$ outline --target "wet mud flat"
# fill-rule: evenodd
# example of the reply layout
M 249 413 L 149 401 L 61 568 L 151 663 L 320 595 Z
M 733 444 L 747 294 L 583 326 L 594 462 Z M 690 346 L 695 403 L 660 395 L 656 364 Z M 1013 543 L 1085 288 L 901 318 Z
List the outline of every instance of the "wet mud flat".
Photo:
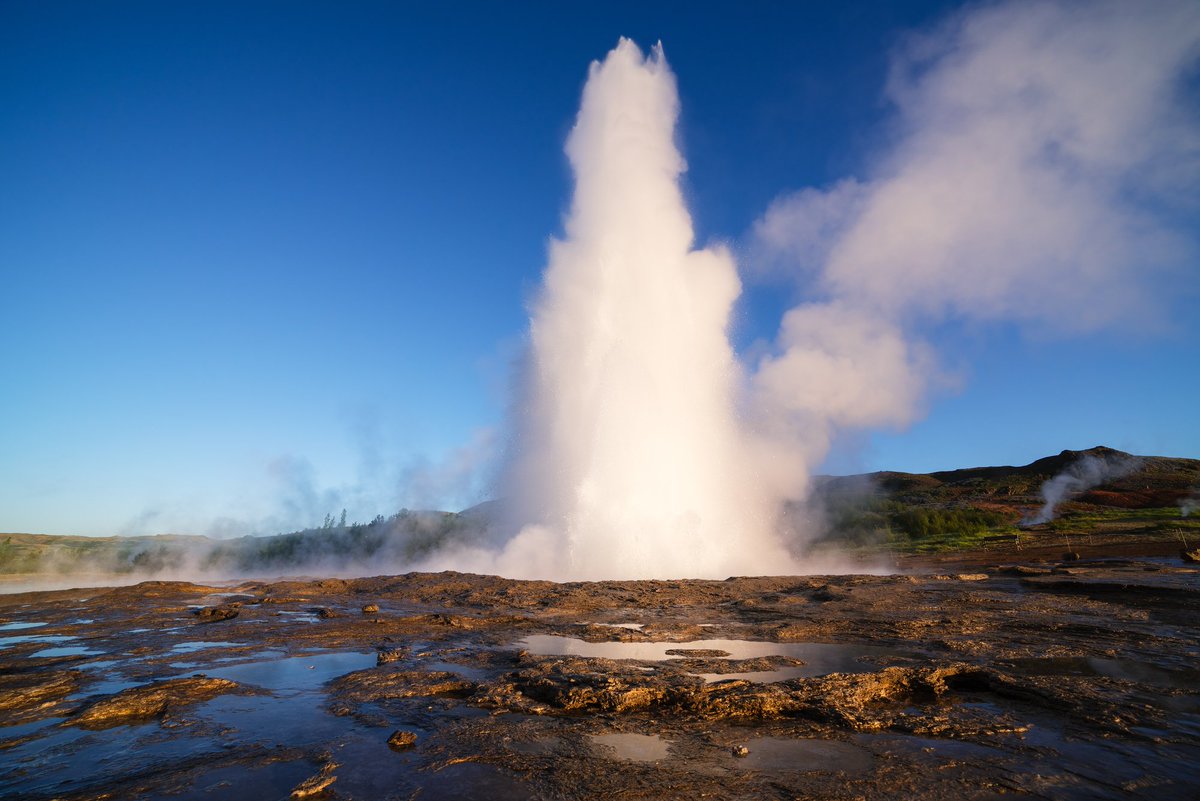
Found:
M 555 584 L 450 573 L 344 580 L 253 582 L 219 588 L 172 582 L 0 596 L 0 797 L 28 799 L 502 799 L 1109 798 L 1195 799 L 1200 790 L 1200 571 L 1178 560 L 1159 558 L 972 566 L 969 571 L 877 576 L 793 577 Z

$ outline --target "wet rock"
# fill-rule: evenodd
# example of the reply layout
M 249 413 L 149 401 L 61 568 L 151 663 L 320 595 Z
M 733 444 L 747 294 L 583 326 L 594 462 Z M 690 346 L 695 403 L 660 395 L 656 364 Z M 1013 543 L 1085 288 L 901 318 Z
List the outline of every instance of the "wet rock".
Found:
M 1062 560 L 1070 562 L 1071 561 L 1077 561 L 1081 558 L 1079 553 L 1074 551 L 1068 551 L 1062 554 Z
M 747 757 L 751 751 L 744 745 L 736 745 L 731 748 L 731 753 L 734 757 L 743 758 Z
M 666 655 L 678 656 L 692 658 L 715 658 L 730 657 L 729 652 L 717 649 L 701 649 L 679 648 L 672 648 L 665 651 Z
M 361 611 L 365 614 L 371 614 L 379 612 L 379 608 L 378 604 L 373 603 L 369 603 L 362 606 Z
M 398 661 L 404 658 L 407 653 L 407 649 L 397 646 L 379 646 L 377 649 L 377 665 L 382 665 Z
M 395 671 L 376 668 L 351 673 L 330 682 L 330 693 L 335 699 L 334 710 L 345 710 L 347 704 L 392 699 L 424 697 L 449 697 L 464 698 L 473 694 L 477 688 L 477 684 L 448 671 Z
M 290 799 L 303 799 L 315 797 L 321 794 L 338 779 L 334 772 L 339 766 L 337 762 L 329 761 L 324 764 L 318 773 L 300 783 L 291 791 Z
M 968 574 L 959 574 L 955 577 L 960 581 L 983 581 L 988 580 L 989 576 L 985 573 L 972 573 Z
M 308 609 L 308 612 L 321 619 L 331 619 L 339 617 L 338 613 L 333 609 L 329 607 L 315 607 Z
M 1192 563 L 1200 563 L 1200 548 L 1192 550 L 1185 549 L 1181 551 L 1181 557 L 1185 562 Z
M 193 677 L 161 681 L 132 688 L 97 700 L 73 718 L 67 721 L 67 725 L 77 725 L 84 728 L 102 729 L 157 717 L 174 710 L 199 703 L 221 695 L 246 690 L 236 682 L 217 678 Z
M 48 673 L 20 674 L 13 675 L 0 673 L 0 709 L 6 716 L 15 718 L 18 713 L 32 713 L 41 711 L 41 715 L 49 714 L 57 703 L 78 690 L 83 676 L 81 672 L 72 670 Z
M 195 610 L 194 614 L 199 618 L 199 623 L 213 623 L 235 618 L 239 615 L 239 611 L 242 604 L 241 602 L 235 602 L 215 606 L 205 607 Z
M 417 741 L 417 733 L 402 729 L 394 731 L 387 741 L 390 748 L 401 750 L 412 747 Z

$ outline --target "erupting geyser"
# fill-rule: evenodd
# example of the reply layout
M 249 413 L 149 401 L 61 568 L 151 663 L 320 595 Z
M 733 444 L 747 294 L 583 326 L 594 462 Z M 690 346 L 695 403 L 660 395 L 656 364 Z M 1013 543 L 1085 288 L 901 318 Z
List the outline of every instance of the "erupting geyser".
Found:
M 795 571 L 791 558 L 774 533 L 774 504 L 756 476 L 738 413 L 740 369 L 727 337 L 731 308 L 741 289 L 735 263 L 724 248 L 693 249 L 693 227 L 678 184 L 686 165 L 673 140 L 679 105 L 674 77 L 657 45 L 647 58 L 626 38 L 601 63 L 593 63 L 566 151 L 575 174 L 575 190 L 562 241 L 552 241 L 542 289 L 531 313 L 531 347 L 506 494 L 510 528 L 519 532 L 507 545 L 497 568 L 506 575 L 560 578 L 724 577 L 736 573 L 763 574 Z

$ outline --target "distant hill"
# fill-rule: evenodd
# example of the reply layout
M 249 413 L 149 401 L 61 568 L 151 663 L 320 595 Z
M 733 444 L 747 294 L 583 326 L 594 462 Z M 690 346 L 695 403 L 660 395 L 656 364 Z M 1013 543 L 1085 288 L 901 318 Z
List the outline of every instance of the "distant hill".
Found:
M 999 536 L 1016 536 L 1018 532 L 1120 530 L 1160 531 L 1172 526 L 1184 535 L 1200 522 L 1188 515 L 1200 503 L 1200 459 L 1137 456 L 1099 445 L 1083 451 L 1066 450 L 1023 466 L 978 467 L 918 474 L 889 471 L 818 479 L 810 507 L 824 516 L 828 540 L 862 544 L 887 542 L 900 550 L 974 546 Z
M 1112 476 L 1068 499 L 1073 511 L 1090 506 L 1102 508 L 1145 508 L 1178 506 L 1200 490 L 1200 459 L 1135 456 L 1103 445 L 1080 451 L 1066 450 L 1023 466 L 976 467 L 919 474 L 889 471 L 838 477 L 821 477 L 817 482 L 819 496 L 828 499 L 872 493 L 888 495 L 893 500 L 920 506 L 947 507 L 966 505 L 1008 511 L 1015 523 L 1031 509 L 1043 505 L 1042 487 L 1048 481 L 1089 460 L 1117 467 Z

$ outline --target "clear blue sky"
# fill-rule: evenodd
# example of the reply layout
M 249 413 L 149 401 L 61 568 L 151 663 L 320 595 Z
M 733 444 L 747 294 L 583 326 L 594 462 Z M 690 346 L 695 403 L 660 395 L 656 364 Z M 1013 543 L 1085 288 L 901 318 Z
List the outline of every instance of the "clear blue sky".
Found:
M 904 31 L 927 28 L 957 3 L 714 3 L 595 3 L 5 2 L 0 14 L 0 531 L 97 534 L 211 531 L 215 520 L 229 518 L 228 531 L 312 523 L 346 505 L 360 520 L 408 506 L 470 502 L 447 458 L 503 421 L 507 368 L 523 337 L 527 306 L 570 195 L 570 175 L 562 152 L 590 61 L 604 56 L 622 34 L 647 46 L 660 39 L 679 82 L 688 196 L 701 242 L 719 238 L 739 247 L 775 196 L 858 173 L 889 128 L 884 92 L 888 53 Z M 944 327 L 932 339 L 962 385 L 933 396 L 926 417 L 908 431 L 852 437 L 826 467 L 835 470 L 925 470 L 1028 461 L 1058 450 L 1104 444 L 1136 452 L 1200 457 L 1200 329 L 1194 304 L 1170 310 L 1170 325 L 1145 335 L 1126 329 L 1081 337 L 1037 336 L 998 324 Z M 774 283 L 748 286 L 734 331 L 739 348 L 772 334 L 793 295 Z M 1195 268 L 1180 289 L 1195 299 Z

